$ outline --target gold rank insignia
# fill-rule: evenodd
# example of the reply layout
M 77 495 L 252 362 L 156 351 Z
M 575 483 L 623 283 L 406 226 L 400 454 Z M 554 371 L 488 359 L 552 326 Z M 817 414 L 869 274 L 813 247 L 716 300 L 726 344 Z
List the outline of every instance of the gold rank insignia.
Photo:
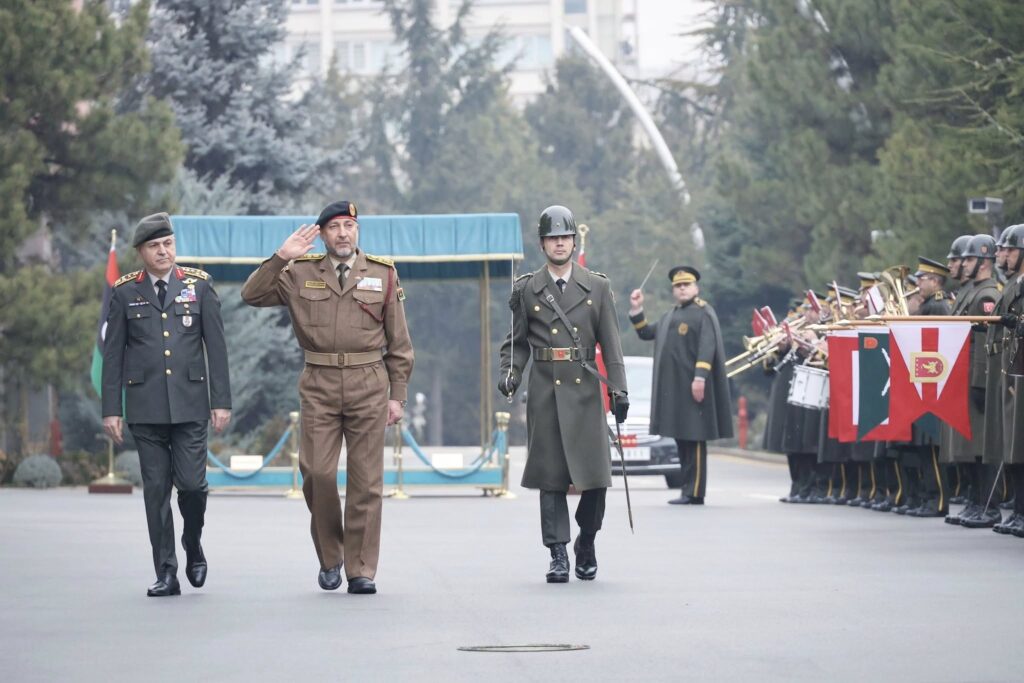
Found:
M 407 298 L 402 287 L 398 287 L 397 292 L 397 297 L 399 301 L 403 301 Z
M 323 259 L 326 255 L 326 253 L 309 253 L 299 257 L 293 260 L 298 261 L 309 261 Z
M 390 267 L 394 267 L 394 261 L 386 257 L 372 255 L 370 254 L 365 254 L 367 260 L 385 265 Z
M 113 287 L 118 287 L 126 283 L 136 279 L 142 272 L 141 270 L 137 270 L 120 277 L 115 283 Z
M 320 289 L 325 289 L 327 285 L 325 281 L 312 281 L 306 280 L 303 286 L 307 288 Z
M 193 285 L 198 281 L 194 278 L 185 278 L 187 279 L 183 280 L 183 284 L 188 285 Z
M 685 336 L 688 332 L 689 328 L 687 323 L 684 322 L 679 324 L 678 329 L 678 335 Z
M 210 278 L 209 274 L 202 270 L 201 269 L 184 266 L 179 266 L 180 270 L 186 274 L 203 280 L 207 280 Z

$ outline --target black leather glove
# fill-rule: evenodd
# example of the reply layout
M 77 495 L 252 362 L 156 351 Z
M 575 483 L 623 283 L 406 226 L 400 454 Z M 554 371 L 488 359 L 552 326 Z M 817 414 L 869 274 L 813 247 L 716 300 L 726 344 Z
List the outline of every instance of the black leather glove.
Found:
M 977 387 L 970 387 L 970 397 L 976 410 L 981 411 L 985 409 L 986 392 L 985 388 Z
M 521 380 L 518 374 L 515 371 L 507 372 L 498 378 L 497 387 L 500 393 L 506 397 L 510 397 L 515 394 Z
M 612 412 L 614 413 L 617 423 L 624 423 L 627 417 L 629 406 L 629 402 L 627 394 L 623 392 L 612 392 L 610 396 L 611 400 Z
M 1019 325 L 1021 321 L 1016 315 L 1005 314 L 1000 317 L 1000 324 L 1007 328 L 1015 328 Z

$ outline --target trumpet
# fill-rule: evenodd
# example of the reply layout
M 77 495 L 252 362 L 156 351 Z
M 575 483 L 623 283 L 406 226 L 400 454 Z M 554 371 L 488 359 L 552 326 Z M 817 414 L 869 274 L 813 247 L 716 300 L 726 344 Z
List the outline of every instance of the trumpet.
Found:
M 783 333 L 772 339 L 770 343 L 762 344 L 757 351 L 752 353 L 750 358 L 746 363 L 727 372 L 727 378 L 731 378 L 757 365 L 768 358 L 782 342 L 791 342 L 802 348 L 811 352 L 810 359 L 820 358 L 821 362 L 827 359 L 827 351 L 820 348 L 815 344 L 801 337 Z
M 745 351 L 727 360 L 725 364 L 728 367 L 754 354 L 760 353 L 765 348 L 774 348 L 786 335 L 780 324 L 774 328 L 767 330 L 760 336 L 743 337 L 743 344 Z M 806 322 L 806 318 L 800 317 L 791 321 L 787 320 L 782 323 L 789 326 L 790 331 L 798 331 Z

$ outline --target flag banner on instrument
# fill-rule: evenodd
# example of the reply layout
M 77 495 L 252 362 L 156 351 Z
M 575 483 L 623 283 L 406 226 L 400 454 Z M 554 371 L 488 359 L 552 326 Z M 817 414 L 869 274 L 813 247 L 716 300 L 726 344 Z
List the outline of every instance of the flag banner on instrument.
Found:
M 857 350 L 857 333 L 854 329 L 828 333 L 826 338 L 829 362 L 829 389 L 828 436 L 841 442 L 848 442 L 856 440 L 856 423 L 854 417 L 854 404 L 856 389 L 853 371 L 853 365 Z
M 929 413 L 958 431 L 966 440 L 972 437 L 968 405 L 969 397 L 969 358 L 971 322 L 953 322 L 931 323 L 915 322 L 897 323 L 890 323 L 891 380 L 889 422 L 909 425 L 918 420 L 919 427 L 928 430 L 929 423 L 937 432 L 937 421 L 925 417 Z
M 858 441 L 904 441 L 912 439 L 911 424 L 890 419 L 891 407 L 891 338 L 888 330 L 862 330 L 859 335 L 856 359 L 856 369 L 858 377 L 858 392 L 855 417 Z
M 871 315 L 882 315 L 885 311 L 885 297 L 878 285 L 875 285 L 867 290 L 867 297 L 866 295 L 868 310 Z

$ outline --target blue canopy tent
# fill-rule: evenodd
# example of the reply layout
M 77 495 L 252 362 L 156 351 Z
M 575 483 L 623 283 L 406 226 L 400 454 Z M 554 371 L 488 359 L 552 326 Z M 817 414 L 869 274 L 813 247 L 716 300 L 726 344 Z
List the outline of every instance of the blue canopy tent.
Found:
M 478 279 L 480 286 L 481 352 L 481 444 L 489 441 L 492 409 L 491 361 L 492 351 L 489 347 L 490 311 L 489 291 L 491 277 L 510 277 L 514 261 L 523 259 L 523 242 L 518 214 L 452 214 L 447 215 L 397 216 L 360 216 L 359 247 L 367 252 L 393 259 L 401 279 Z M 219 281 L 243 281 L 301 225 L 315 223 L 316 216 L 181 216 L 172 216 L 176 238 L 178 263 L 201 266 Z M 324 244 L 318 238 L 314 251 L 324 252 Z

